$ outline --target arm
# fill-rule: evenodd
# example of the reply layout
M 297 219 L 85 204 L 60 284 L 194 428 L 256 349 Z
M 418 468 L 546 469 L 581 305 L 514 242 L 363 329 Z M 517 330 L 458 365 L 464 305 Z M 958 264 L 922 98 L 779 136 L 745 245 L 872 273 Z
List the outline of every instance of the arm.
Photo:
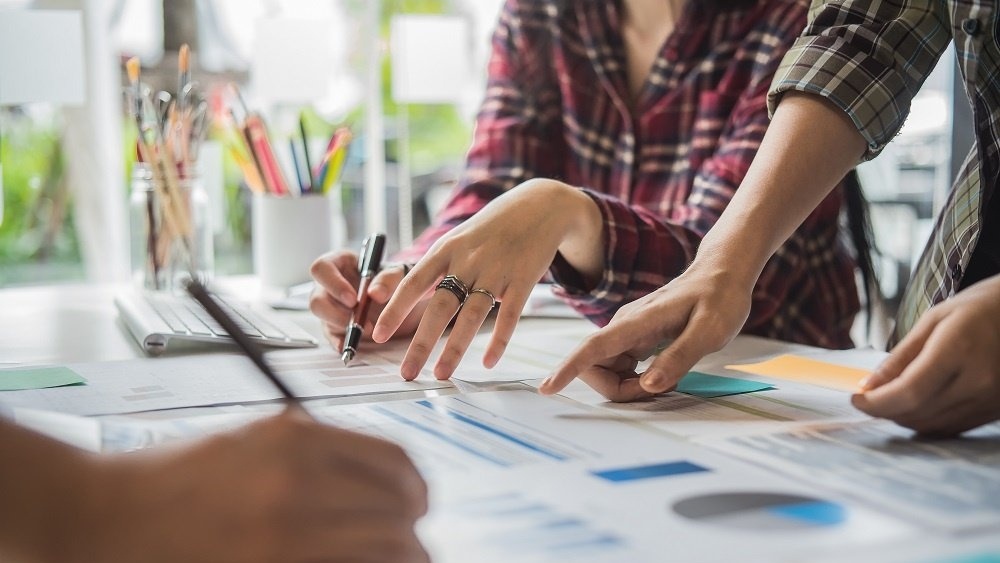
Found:
M 560 95 L 553 80 L 554 72 L 546 62 L 545 43 L 546 31 L 537 29 L 543 25 L 532 12 L 533 8 L 518 0 L 508 0 L 504 6 L 492 39 L 492 53 L 488 64 L 486 90 L 475 125 L 473 142 L 468 152 L 462 176 L 443 210 L 438 213 L 431 226 L 420 235 L 411 247 L 399 253 L 396 260 L 417 262 L 437 240 L 471 217 L 486 205 L 504 193 L 530 179 L 542 177 L 556 177 L 561 156 L 561 116 Z
M 230 561 L 237 562 L 347 560 L 426 563 L 427 557 L 414 534 L 414 523 L 426 510 L 426 487 L 402 450 L 381 440 L 321 425 L 298 412 L 288 412 L 241 429 L 187 445 L 116 456 L 91 456 L 0 420 L 0 499 L 0 555 L 31 563 L 129 561 L 137 563 Z
M 607 328 L 589 337 L 540 388 L 543 393 L 556 393 L 578 375 L 611 400 L 633 400 L 672 389 L 680 379 L 703 356 L 721 348 L 737 334 L 749 316 L 754 285 L 769 257 L 853 166 L 864 151 L 863 139 L 843 113 L 811 95 L 794 94 L 787 96 L 778 109 L 744 181 L 714 228 L 704 238 L 693 263 L 683 275 L 644 297 L 621 308 Z M 639 378 L 622 356 L 641 358 L 665 342 L 672 342 Z
M 706 235 L 690 268 L 683 275 L 657 291 L 621 309 L 608 328 L 586 340 L 542 387 L 543 392 L 555 393 L 578 375 L 613 399 L 627 400 L 669 390 L 700 358 L 730 342 L 748 317 L 753 286 L 768 258 L 861 156 L 872 157 L 892 138 L 903 122 L 910 100 L 948 42 L 939 4 L 924 0 L 898 3 L 880 2 L 815 3 L 805 33 L 786 56 L 772 86 L 771 105 L 778 105 L 761 147 L 737 193 L 710 233 Z M 644 374 L 637 374 L 620 359 L 653 349 L 664 342 L 670 343 Z
M 436 216 L 431 227 L 421 234 L 412 246 L 393 257 L 396 262 L 416 263 L 435 242 L 480 211 L 486 204 L 531 178 L 556 176 L 561 150 L 561 117 L 559 95 L 544 57 L 539 51 L 545 31 L 529 7 L 519 0 L 508 0 L 503 9 L 492 42 L 493 48 L 488 68 L 488 84 L 475 127 L 474 140 L 467 157 L 464 173 L 445 208 Z M 358 289 L 356 275 L 357 257 L 353 252 L 341 251 L 322 257 L 313 265 L 312 274 L 318 286 L 311 299 L 311 309 L 324 323 L 324 329 L 331 342 L 339 348 L 356 299 Z M 403 268 L 387 268 L 373 279 L 368 292 L 372 302 L 371 320 L 378 318 L 403 277 Z M 421 300 L 396 333 L 402 337 L 413 334 L 426 306 L 426 300 Z M 367 326 L 364 333 L 367 339 L 372 333 L 372 326 Z

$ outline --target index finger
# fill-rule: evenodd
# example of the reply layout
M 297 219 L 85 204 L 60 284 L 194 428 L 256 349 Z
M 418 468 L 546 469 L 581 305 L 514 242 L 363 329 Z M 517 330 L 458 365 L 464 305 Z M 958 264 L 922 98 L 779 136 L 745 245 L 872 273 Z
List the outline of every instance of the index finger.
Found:
M 938 325 L 927 340 L 915 359 L 906 366 L 898 377 L 875 389 L 852 396 L 852 402 L 856 408 L 874 417 L 892 419 L 912 414 L 926 408 L 938 398 L 939 393 L 957 377 L 961 369 L 962 359 L 961 355 L 955 353 L 954 344 L 948 336 L 948 331 L 940 329 L 942 325 Z
M 554 394 L 559 392 L 582 372 L 604 361 L 628 351 L 634 346 L 636 340 L 631 336 L 635 334 L 629 321 L 623 321 L 605 327 L 585 339 L 556 370 L 556 371 L 541 384 L 539 391 L 544 394 Z
M 441 274 L 441 268 L 433 257 L 427 256 L 413 267 L 407 275 L 403 277 L 397 289 L 379 316 L 372 334 L 372 338 L 375 342 L 382 343 L 388 340 L 396 331 L 423 296 L 434 286 Z

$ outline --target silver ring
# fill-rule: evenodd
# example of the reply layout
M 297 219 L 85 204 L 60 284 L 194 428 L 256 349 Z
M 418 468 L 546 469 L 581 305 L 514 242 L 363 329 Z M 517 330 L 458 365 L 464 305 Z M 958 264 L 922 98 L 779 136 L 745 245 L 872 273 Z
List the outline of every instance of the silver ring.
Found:
M 436 287 L 436 290 L 444 289 L 450 292 L 459 300 L 459 304 L 463 306 L 469 295 L 469 290 L 466 284 L 453 275 L 446 275 Z
M 485 289 L 481 288 L 476 288 L 469 291 L 469 296 L 475 293 L 479 293 L 485 295 L 491 299 L 491 305 L 490 310 L 496 307 L 498 301 L 494 295 L 489 291 Z

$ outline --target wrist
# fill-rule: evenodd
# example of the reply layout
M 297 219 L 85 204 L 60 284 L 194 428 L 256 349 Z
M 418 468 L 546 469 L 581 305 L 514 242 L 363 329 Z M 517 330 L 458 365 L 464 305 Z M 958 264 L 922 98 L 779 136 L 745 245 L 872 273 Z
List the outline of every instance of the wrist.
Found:
M 582 190 L 562 183 L 561 203 L 562 214 L 568 222 L 563 239 L 559 245 L 558 251 L 565 261 L 579 273 L 588 286 L 594 286 L 603 274 L 605 258 L 604 237 L 604 219 L 598 204 Z
M 707 234 L 700 246 L 693 261 L 686 271 L 686 275 L 696 275 L 710 279 L 728 287 L 741 288 L 751 292 L 766 262 L 766 258 L 762 260 L 748 253 L 741 252 L 740 245 L 733 239 L 714 241 Z

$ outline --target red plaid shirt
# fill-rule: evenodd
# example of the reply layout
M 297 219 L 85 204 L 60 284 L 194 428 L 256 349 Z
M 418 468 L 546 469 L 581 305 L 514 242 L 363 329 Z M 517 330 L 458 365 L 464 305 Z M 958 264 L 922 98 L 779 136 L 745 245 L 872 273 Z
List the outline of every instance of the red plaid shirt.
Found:
M 584 287 L 578 274 L 558 257 L 550 270 L 564 299 L 598 325 L 605 325 L 620 307 L 666 284 L 689 265 L 704 234 L 715 224 L 746 173 L 768 125 L 766 98 L 770 82 L 784 55 L 805 26 L 807 1 L 762 0 L 747 9 L 711 11 L 698 1 L 689 1 L 672 35 L 667 39 L 637 100 L 632 104 L 626 74 L 626 57 L 620 32 L 622 13 L 621 1 L 507 0 L 494 35 L 487 89 L 464 174 L 446 207 L 402 258 L 417 259 L 439 238 L 505 191 L 527 180 L 540 177 L 558 179 L 584 190 L 599 206 L 605 222 L 605 268 L 597 287 Z M 859 306 L 852 259 L 840 236 L 838 220 L 843 195 L 835 189 L 766 265 L 753 293 L 752 310 L 744 332 L 828 347 L 851 347 L 849 330 Z

